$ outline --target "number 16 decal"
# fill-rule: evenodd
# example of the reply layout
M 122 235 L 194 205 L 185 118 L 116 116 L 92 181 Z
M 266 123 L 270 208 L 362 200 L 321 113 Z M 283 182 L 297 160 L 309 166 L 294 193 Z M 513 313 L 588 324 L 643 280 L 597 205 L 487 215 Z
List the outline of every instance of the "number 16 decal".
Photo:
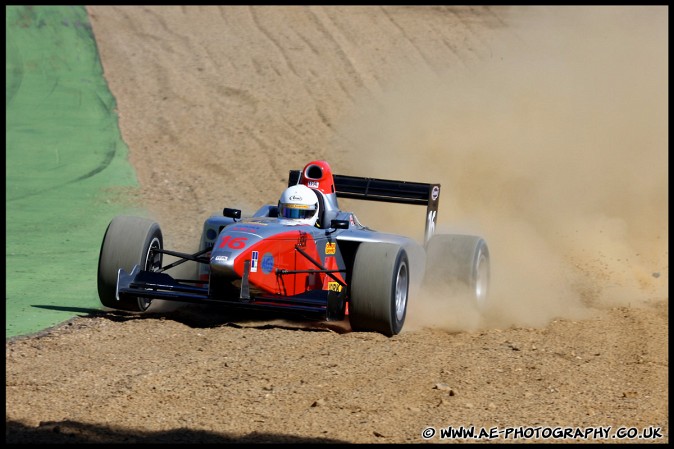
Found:
M 228 247 L 232 249 L 243 249 L 246 245 L 247 237 L 239 237 L 231 238 L 231 236 L 227 235 L 222 240 L 218 248 L 223 248 Z

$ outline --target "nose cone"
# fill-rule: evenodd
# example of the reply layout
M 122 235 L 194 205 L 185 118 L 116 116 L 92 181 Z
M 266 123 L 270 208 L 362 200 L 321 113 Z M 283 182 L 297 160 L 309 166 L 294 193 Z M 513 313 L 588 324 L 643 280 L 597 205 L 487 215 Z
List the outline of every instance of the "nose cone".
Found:
M 237 224 L 223 230 L 218 237 L 211 252 L 210 265 L 211 272 L 225 278 L 236 278 L 237 274 L 234 269 L 234 265 L 237 259 L 249 257 L 250 251 L 250 247 L 262 240 L 259 230 L 256 226 L 250 225 Z

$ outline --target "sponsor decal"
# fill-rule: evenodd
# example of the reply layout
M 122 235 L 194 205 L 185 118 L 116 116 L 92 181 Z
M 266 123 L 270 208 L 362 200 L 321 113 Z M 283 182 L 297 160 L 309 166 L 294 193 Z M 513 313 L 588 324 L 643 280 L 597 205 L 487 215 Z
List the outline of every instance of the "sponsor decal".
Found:
M 294 194 L 289 197 L 289 200 L 296 201 L 301 201 L 304 199 L 301 196 Z
M 252 251 L 251 262 L 250 268 L 250 272 L 257 272 L 258 264 L 258 251 Z
M 311 188 L 318 188 L 319 186 L 319 182 L 315 181 L 308 181 L 307 185 Z
M 433 201 L 437 200 L 438 198 L 440 189 L 439 186 L 434 186 L 431 193 L 431 197 Z
M 435 222 L 437 211 L 431 211 L 428 213 L 427 224 L 427 228 L 426 232 L 429 236 L 434 234 L 435 230 Z
M 342 291 L 342 286 L 337 282 L 332 281 L 328 282 L 328 289 L 329 291 L 340 292 Z
M 215 256 L 212 260 L 216 262 L 227 262 L 231 256 L 231 252 L 229 252 L 227 251 L 222 253 L 224 254 Z
M 272 254 L 270 253 L 265 253 L 262 259 L 261 264 L 261 268 L 263 273 L 267 274 L 271 273 L 274 267 L 274 259 Z
M 328 242 L 325 246 L 325 254 L 327 255 L 336 253 L 336 243 L 332 243 Z

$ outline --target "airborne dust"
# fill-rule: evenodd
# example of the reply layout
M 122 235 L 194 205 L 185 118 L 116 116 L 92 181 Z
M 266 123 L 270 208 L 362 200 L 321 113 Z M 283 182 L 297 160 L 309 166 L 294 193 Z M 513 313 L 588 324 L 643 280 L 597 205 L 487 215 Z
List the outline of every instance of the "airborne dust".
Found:
M 491 252 L 491 298 L 496 305 L 485 316 L 445 293 L 427 293 L 411 299 L 405 330 L 429 326 L 453 331 L 512 326 L 542 326 L 556 318 L 581 318 L 597 307 L 638 304 L 646 300 L 668 298 L 668 88 L 667 7 L 514 7 L 506 16 L 502 39 L 491 43 L 491 56 L 466 66 L 404 74 L 383 88 L 384 94 L 356 106 L 360 112 L 338 130 L 352 144 L 339 173 L 442 184 L 437 232 L 476 234 L 485 237 Z M 423 236 L 424 212 L 420 207 L 376 204 L 352 205 L 362 222 L 377 230 L 408 234 L 420 240 Z

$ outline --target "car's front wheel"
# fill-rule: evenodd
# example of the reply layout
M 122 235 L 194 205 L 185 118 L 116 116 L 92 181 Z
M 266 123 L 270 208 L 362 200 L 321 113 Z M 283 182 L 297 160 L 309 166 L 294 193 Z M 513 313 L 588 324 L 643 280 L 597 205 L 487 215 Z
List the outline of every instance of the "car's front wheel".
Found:
M 350 289 L 349 308 L 349 317 L 351 328 L 355 331 L 376 331 L 388 336 L 396 335 L 401 331 L 405 320 L 408 300 L 410 275 L 408 257 L 406 251 L 397 244 L 364 242 L 360 244 L 355 257 Z
M 105 233 L 101 247 L 98 266 L 98 292 L 100 301 L 105 307 L 135 312 L 145 312 L 151 304 L 151 300 L 140 298 L 116 298 L 116 291 L 118 271 L 121 267 L 129 274 L 135 265 L 139 265 L 142 271 L 158 271 L 162 266 L 162 254 L 155 251 L 163 248 L 163 237 L 160 227 L 156 222 L 144 218 L 128 216 L 118 216 L 111 221 Z

